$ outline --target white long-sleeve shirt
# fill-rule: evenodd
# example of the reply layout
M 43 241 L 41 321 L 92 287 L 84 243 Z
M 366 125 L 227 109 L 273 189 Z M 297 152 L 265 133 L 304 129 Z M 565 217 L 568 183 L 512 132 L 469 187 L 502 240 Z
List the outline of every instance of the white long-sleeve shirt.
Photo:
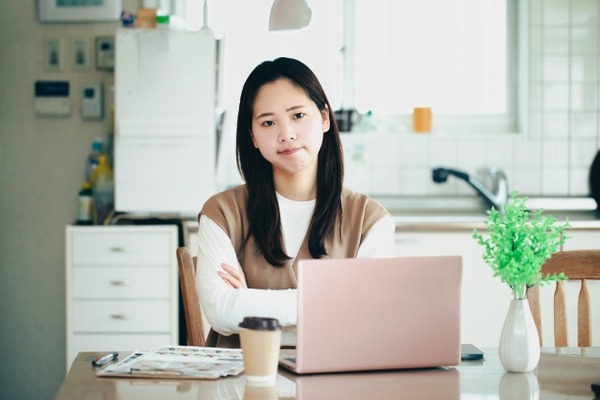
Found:
M 197 285 L 202 309 L 209 323 L 214 330 L 223 335 L 238 333 L 238 324 L 246 316 L 253 315 L 277 318 L 284 329 L 282 345 L 295 345 L 295 334 L 293 328 L 296 324 L 297 312 L 297 289 L 276 290 L 247 288 L 237 289 L 229 287 L 218 274 L 221 269 L 221 262 L 240 268 L 235 251 L 230 239 L 222 229 L 208 217 L 202 215 L 199 222 L 198 238 Z M 293 201 L 277 195 L 280 211 L 284 243 L 289 255 L 297 254 L 306 233 L 316 201 Z M 394 239 L 395 225 L 391 217 L 387 216 L 375 223 L 360 246 L 356 258 L 382 258 L 395 256 L 395 243 Z

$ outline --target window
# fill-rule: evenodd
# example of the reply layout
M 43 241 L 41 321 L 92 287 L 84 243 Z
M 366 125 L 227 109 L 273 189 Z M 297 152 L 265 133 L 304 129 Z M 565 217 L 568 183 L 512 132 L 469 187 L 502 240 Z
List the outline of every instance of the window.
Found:
M 362 111 L 371 110 L 376 114 L 409 115 L 415 107 L 432 107 L 439 130 L 454 131 L 484 131 L 507 132 L 516 130 L 517 98 L 516 82 L 517 62 L 516 6 L 512 0 L 354 0 L 346 3 L 354 9 L 353 48 L 355 93 L 354 98 L 356 108 Z

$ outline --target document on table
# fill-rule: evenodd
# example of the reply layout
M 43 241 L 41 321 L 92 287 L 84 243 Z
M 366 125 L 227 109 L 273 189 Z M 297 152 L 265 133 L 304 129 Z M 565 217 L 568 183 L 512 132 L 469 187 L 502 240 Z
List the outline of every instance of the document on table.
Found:
M 123 377 L 193 379 L 216 379 L 227 376 L 240 374 L 244 369 L 241 349 L 216 348 L 187 346 L 164 346 L 145 352 L 134 352 L 126 358 L 97 371 L 96 375 L 102 377 Z

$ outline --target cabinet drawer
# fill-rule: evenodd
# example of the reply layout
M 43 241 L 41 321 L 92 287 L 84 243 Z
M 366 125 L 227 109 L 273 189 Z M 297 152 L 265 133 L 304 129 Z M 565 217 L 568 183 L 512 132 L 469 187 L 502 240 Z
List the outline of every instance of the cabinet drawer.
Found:
M 74 299 L 169 299 L 171 295 L 170 290 L 170 271 L 168 267 L 75 267 L 73 273 L 73 286 L 72 290 Z
M 172 314 L 170 301 L 97 301 L 75 300 L 73 304 L 73 331 L 77 333 L 86 332 L 94 332 L 98 333 L 105 332 L 121 333 L 130 332 L 170 332 Z
M 136 264 L 143 265 L 170 264 L 175 255 L 171 251 L 171 244 L 172 236 L 168 233 L 146 232 L 132 233 L 118 232 L 118 230 L 112 230 L 108 232 L 82 232 L 73 236 L 73 261 L 74 265 L 107 264 Z

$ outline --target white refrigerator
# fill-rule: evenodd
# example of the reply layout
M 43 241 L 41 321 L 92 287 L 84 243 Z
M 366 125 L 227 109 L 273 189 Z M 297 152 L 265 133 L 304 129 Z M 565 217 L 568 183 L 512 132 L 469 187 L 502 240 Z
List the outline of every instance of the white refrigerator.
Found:
M 115 210 L 139 214 L 166 214 L 182 216 L 196 216 L 206 199 L 215 192 L 215 168 L 216 146 L 215 116 L 216 66 L 216 41 L 211 32 L 202 30 L 196 32 L 153 29 L 118 29 L 115 38 L 116 59 L 115 72 L 115 140 L 114 144 Z

